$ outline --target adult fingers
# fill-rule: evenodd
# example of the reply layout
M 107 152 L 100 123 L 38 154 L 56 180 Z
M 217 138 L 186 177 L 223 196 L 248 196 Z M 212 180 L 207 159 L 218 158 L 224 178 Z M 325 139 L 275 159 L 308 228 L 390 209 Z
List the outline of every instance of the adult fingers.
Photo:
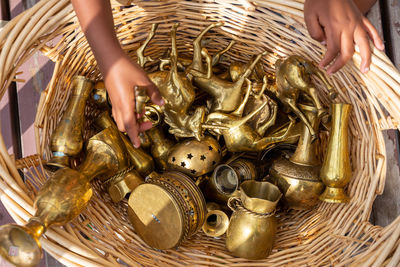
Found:
M 147 93 L 153 103 L 160 106 L 164 105 L 164 100 L 163 100 L 161 95 L 158 89 L 154 84 L 155 83 L 151 83 L 151 84 L 146 86 Z
M 307 28 L 309 33 L 312 38 L 316 40 L 321 42 L 325 40 L 325 34 L 323 29 L 320 23 L 319 22 L 318 17 L 314 14 L 312 15 L 306 16 L 304 17 Z
M 341 47 L 340 48 L 340 53 L 336 58 L 333 64 L 327 69 L 327 73 L 329 74 L 333 73 L 337 71 L 344 66 L 354 53 L 354 50 L 353 35 L 349 33 L 345 32 L 343 32 L 340 38 Z
M 327 30 L 326 34 L 327 50 L 322 60 L 321 60 L 319 65 L 322 67 L 326 67 L 328 65 L 335 59 L 338 54 L 340 50 L 339 41 L 340 43 L 340 35 Z
M 363 21 L 364 26 L 369 36 L 373 42 L 376 48 L 377 48 L 380 50 L 384 50 L 384 44 L 377 30 L 376 29 L 367 18 L 363 17 L 362 21 Z
M 364 30 L 363 28 L 357 28 L 354 34 L 354 41 L 358 46 L 360 51 L 361 61 L 360 69 L 362 73 L 364 73 L 368 72 L 370 64 L 371 64 L 371 49 L 369 44 L 369 40 L 367 34 Z

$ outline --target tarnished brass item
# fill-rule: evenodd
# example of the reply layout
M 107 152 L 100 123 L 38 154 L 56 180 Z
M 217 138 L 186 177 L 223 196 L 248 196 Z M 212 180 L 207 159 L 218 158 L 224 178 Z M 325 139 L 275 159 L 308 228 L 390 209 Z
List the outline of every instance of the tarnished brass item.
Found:
M 278 188 L 269 182 L 244 181 L 240 187 L 240 198 L 230 198 L 229 205 L 233 211 L 227 232 L 226 243 L 227 249 L 235 256 L 250 259 L 260 259 L 265 258 L 271 253 L 274 242 L 277 225 L 276 219 L 274 215 L 276 206 L 282 195 Z
M 51 136 L 50 147 L 53 154 L 52 159 L 45 164 L 45 167 L 53 171 L 63 167 L 70 167 L 70 158 L 76 156 L 81 152 L 83 145 L 83 135 L 84 113 L 87 100 L 93 87 L 93 83 L 85 77 L 81 76 L 74 76 L 71 87 L 72 92 L 66 109 L 63 114 L 63 116 L 57 127 Z
M 191 65 L 187 68 L 186 72 L 193 76 L 193 80 L 195 85 L 212 96 L 213 100 L 211 112 L 232 112 L 238 107 L 242 99 L 243 92 L 242 88 L 246 80 L 251 74 L 263 55 L 266 55 L 266 52 L 258 55 L 240 76 L 235 83 L 220 78 L 212 73 L 212 59 L 208 54 L 207 50 L 202 47 L 201 40 L 207 32 L 213 28 L 224 25 L 221 23 L 213 23 L 203 30 L 193 42 L 193 60 Z M 203 56 L 205 58 L 206 66 L 203 62 Z
M 128 215 L 130 220 L 139 236 L 150 246 L 157 249 L 167 249 L 176 247 L 199 230 L 204 223 L 206 212 L 206 204 L 201 192 L 191 179 L 187 176 L 178 172 L 166 172 L 162 174 L 153 173 L 146 178 L 146 184 L 142 184 L 132 192 L 128 202 Z
M 332 124 L 327 151 L 321 170 L 320 176 L 325 185 L 327 186 L 320 199 L 326 202 L 337 203 L 349 202 L 349 198 L 343 188 L 349 183 L 352 174 L 349 155 L 348 132 L 348 127 L 349 117 L 353 106 L 349 104 L 332 104 Z
M 140 148 L 135 148 L 125 135 L 120 132 L 119 131 L 116 125 L 112 119 L 108 111 L 105 111 L 96 118 L 94 122 L 97 127 L 101 129 L 105 129 L 111 127 L 117 132 L 118 132 L 120 137 L 124 143 L 126 149 L 132 164 L 139 173 L 140 175 L 144 177 L 151 173 L 154 169 L 154 163 L 152 157 Z
M 99 108 L 104 110 L 109 109 L 109 102 L 107 93 L 105 85 L 103 81 L 97 81 L 95 85 L 90 98 L 93 103 Z
M 232 62 L 229 67 L 229 70 L 230 76 L 233 82 L 236 82 L 245 71 L 249 68 L 250 64 L 248 63 L 236 62 Z M 258 62 L 254 68 L 254 71 L 249 77 L 250 80 L 260 82 L 263 78 L 265 74 L 262 63 Z M 252 60 L 253 62 L 256 58 L 257 57 L 253 56 Z
M 221 159 L 221 154 L 220 147 L 218 143 L 213 137 L 209 136 L 205 136 L 202 141 L 198 141 L 195 139 L 189 139 L 175 145 L 170 151 L 168 158 L 168 165 L 169 169 L 173 169 L 184 173 L 192 177 L 197 177 L 203 175 L 212 171 L 219 163 Z
M 149 98 L 147 95 L 146 88 L 138 86 L 136 86 L 134 90 L 135 92 L 135 111 L 137 114 L 141 114 L 144 112 L 146 103 Z
M 227 230 L 229 225 L 229 218 L 227 214 L 223 211 L 222 211 L 220 206 L 219 205 L 215 203 L 210 202 L 208 203 L 207 204 L 207 212 L 208 210 L 205 220 L 205 222 L 202 227 L 203 232 L 208 236 L 214 237 L 218 237 L 223 235 Z
M 318 76 L 330 92 L 332 97 L 334 96 L 333 88 L 329 83 L 321 71 L 315 66 L 313 62 L 307 60 L 300 56 L 293 55 L 282 61 L 278 59 L 275 64 L 276 78 L 276 88 L 275 88 L 278 98 L 298 116 L 309 129 L 314 140 L 317 136 L 317 135 L 310 122 L 299 108 L 297 104 L 297 100 L 300 93 L 304 93 L 309 96 L 310 96 L 317 110 L 319 118 L 327 114 L 320 101 L 317 94 L 317 91 L 311 80 L 311 75 L 314 74 Z
M 170 56 L 171 68 L 169 71 L 159 71 L 148 74 L 149 77 L 158 88 L 166 104 L 162 107 L 165 118 L 165 122 L 170 126 L 169 132 L 178 137 L 194 137 L 198 140 L 201 140 L 204 130 L 201 126 L 204 120 L 206 108 L 202 106 L 193 109 L 192 105 L 195 98 L 195 92 L 191 83 L 187 78 L 184 73 L 178 72 L 177 61 L 178 63 L 178 55 L 176 45 L 176 30 L 179 24 L 175 24 L 172 28 L 171 33 L 172 47 Z M 145 48 L 155 34 L 156 27 L 154 25 L 145 43 L 137 50 L 137 54 L 141 67 L 149 60 L 142 54 Z
M 282 156 L 273 162 L 270 172 L 274 182 L 280 189 L 284 196 L 283 200 L 289 208 L 298 209 L 309 209 L 315 206 L 318 202 L 318 198 L 325 187 L 319 178 L 320 163 L 316 156 L 317 154 L 316 150 L 317 142 L 313 142 L 311 134 L 307 127 L 303 122 L 303 127 L 299 142 L 295 152 L 289 159 Z M 311 106 L 299 105 L 307 118 L 310 122 L 315 132 L 318 132 L 319 120 L 316 108 Z
M 172 148 L 175 144 L 174 142 L 166 137 L 162 131 L 163 130 L 159 127 L 154 127 L 152 128 L 146 132 L 146 134 L 149 138 L 151 143 L 151 154 L 158 168 L 162 170 L 167 170 L 168 166 L 168 155 Z

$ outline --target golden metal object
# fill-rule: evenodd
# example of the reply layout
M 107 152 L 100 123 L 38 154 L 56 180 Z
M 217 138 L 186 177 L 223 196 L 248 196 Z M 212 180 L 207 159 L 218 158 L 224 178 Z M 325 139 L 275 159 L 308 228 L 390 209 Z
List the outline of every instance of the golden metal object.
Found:
M 283 102 L 283 104 L 291 109 L 305 124 L 311 132 L 313 139 L 317 138 L 317 135 L 311 124 L 302 111 L 298 108 L 297 101 L 299 94 L 303 93 L 310 97 L 318 111 L 318 117 L 324 117 L 327 113 L 323 107 L 317 95 L 317 91 L 311 80 L 310 75 L 315 74 L 321 80 L 331 93 L 331 96 L 334 96 L 333 88 L 329 83 L 321 71 L 315 66 L 313 62 L 307 60 L 300 56 L 293 55 L 282 61 L 278 59 L 275 64 L 276 76 L 276 86 L 275 90 L 279 99 Z
M 317 154 L 316 150 L 317 142 L 314 142 L 308 127 L 303 123 L 302 133 L 295 152 L 289 159 L 281 157 L 274 161 L 271 168 L 270 173 L 274 182 L 279 188 L 284 195 L 283 201 L 289 208 L 298 209 L 309 209 L 315 206 L 318 202 L 318 198 L 324 188 L 323 182 L 319 179 L 320 163 L 316 156 Z M 320 121 L 317 114 L 317 110 L 314 106 L 299 105 L 307 118 L 310 122 L 315 132 L 318 131 Z
M 238 159 L 228 164 L 221 164 L 215 167 L 213 174 L 207 182 L 203 191 L 207 200 L 218 203 L 225 206 L 229 198 L 236 194 L 239 187 L 241 183 L 247 180 L 255 180 L 257 177 L 257 171 L 254 164 L 247 160 L 242 159 Z
M 119 131 L 116 125 L 112 119 L 108 111 L 105 111 L 96 118 L 94 122 L 97 127 L 101 129 L 105 129 L 111 127 L 118 133 L 124 144 L 132 164 L 139 173 L 140 175 L 144 177 L 151 173 L 154 169 L 154 163 L 152 157 L 140 148 L 135 148 L 129 140 L 127 136 L 120 132 Z
M 206 207 L 207 207 L 207 212 L 208 210 L 205 220 L 205 222 L 202 227 L 203 232 L 208 236 L 214 237 L 218 237 L 223 235 L 227 231 L 229 224 L 229 218 L 227 214 L 223 211 L 222 211 L 220 206 L 219 205 L 215 203 L 209 202 Z
M 83 136 L 84 112 L 87 100 L 93 87 L 93 83 L 85 77 L 81 76 L 75 76 L 72 80 L 72 90 L 70 99 L 64 112 L 62 118 L 54 132 L 52 134 L 50 142 L 50 147 L 53 154 L 52 159 L 45 164 L 46 168 L 53 171 L 63 167 L 70 167 L 70 158 L 75 156 L 81 152 L 83 145 Z
M 349 198 L 343 189 L 350 181 L 352 173 L 350 163 L 348 137 L 348 127 L 349 117 L 353 106 L 349 104 L 340 104 L 332 104 L 332 124 L 330 137 L 326 155 L 320 172 L 320 176 L 325 185 L 327 186 L 320 199 L 326 202 L 337 203 L 349 202 Z
M 280 136 L 269 136 L 263 137 L 259 135 L 257 131 L 245 123 L 252 118 L 269 103 L 265 102 L 255 110 L 243 117 L 241 117 L 245 106 L 248 100 L 252 86 L 248 86 L 246 94 L 243 101 L 239 105 L 236 110 L 229 114 L 218 112 L 211 113 L 207 116 L 206 123 L 203 127 L 207 128 L 211 126 L 212 131 L 223 136 L 228 150 L 232 152 L 255 152 L 264 150 L 273 144 L 281 142 L 285 140 L 290 130 L 294 125 L 294 121 L 291 121 L 285 133 Z M 276 119 L 273 117 L 260 127 L 262 127 L 266 129 L 271 126 Z
M 203 175 L 212 171 L 219 163 L 221 159 L 221 154 L 220 147 L 218 143 L 213 137 L 209 136 L 205 136 L 203 140 L 199 141 L 195 139 L 189 139 L 175 145 L 170 151 L 167 162 L 169 169 L 173 169 L 184 173 L 192 177 L 197 177 Z
M 195 98 L 195 92 L 191 83 L 183 73 L 178 72 L 177 61 L 178 63 L 178 55 L 176 45 L 176 30 L 179 24 L 175 24 L 172 28 L 171 33 L 172 47 L 170 57 L 171 67 L 169 71 L 159 71 L 151 73 L 148 76 L 158 88 L 166 104 L 162 108 L 165 117 L 165 121 L 170 127 L 169 132 L 178 137 L 194 137 L 198 140 L 201 140 L 204 131 L 201 125 L 204 119 L 206 108 L 202 106 L 195 108 L 192 112 L 192 105 Z M 156 28 L 153 26 L 152 30 L 149 35 L 146 41 L 136 52 L 140 62 L 147 62 L 143 54 L 144 49 L 154 36 Z M 144 63 L 139 65 L 143 67 Z
M 91 95 L 90 100 L 99 108 L 104 110 L 109 109 L 110 105 L 109 106 L 109 101 L 106 88 L 104 82 L 102 81 L 98 81 L 95 85 Z
M 187 176 L 178 172 L 166 172 L 160 175 L 154 172 L 145 179 L 147 183 L 139 186 L 132 192 L 128 202 L 128 216 L 136 231 L 141 238 L 150 246 L 157 249 L 167 249 L 176 247 L 199 230 L 204 223 L 206 212 L 206 204 L 201 192 L 191 179 Z
M 144 112 L 145 108 L 145 103 L 148 101 L 149 97 L 147 96 L 147 92 L 145 87 L 136 86 L 134 90 L 135 92 L 135 111 L 137 114 L 141 114 Z
M 168 156 L 170 151 L 175 144 L 174 142 L 166 137 L 165 136 L 160 127 L 153 127 L 146 132 L 146 134 L 149 138 L 151 143 L 151 155 L 152 155 L 157 167 L 162 170 L 167 170 L 168 166 Z
M 248 68 L 250 64 L 248 63 L 236 62 L 232 62 L 229 67 L 229 70 L 230 76 L 233 82 L 236 82 L 240 77 Z M 250 80 L 260 82 L 263 78 L 265 74 L 262 63 L 258 62 L 254 68 L 254 72 L 251 74 L 249 78 Z M 255 59 L 255 56 L 253 56 L 252 61 L 256 60 Z
M 227 249 L 235 256 L 250 259 L 260 259 L 265 258 L 271 253 L 274 242 L 277 225 L 276 219 L 274 215 L 276 206 L 282 195 L 278 188 L 269 182 L 245 181 L 240 187 L 240 199 L 232 197 L 229 201 L 230 208 L 234 211 L 230 219 L 230 223 L 227 231 L 226 244 Z
M 235 82 L 230 82 L 212 74 L 212 59 L 208 54 L 207 50 L 201 46 L 201 40 L 207 32 L 213 28 L 222 26 L 222 23 L 213 23 L 203 30 L 193 42 L 193 61 L 186 71 L 189 75 L 193 76 L 194 83 L 197 87 L 211 95 L 213 99 L 213 102 L 211 108 L 211 112 L 232 112 L 238 107 L 242 99 L 243 91 L 242 92 L 243 85 L 248 77 L 249 77 L 260 60 L 262 56 L 266 55 L 266 52 L 263 53 L 257 56 Z M 203 64 L 203 56 L 205 59 L 206 65 Z

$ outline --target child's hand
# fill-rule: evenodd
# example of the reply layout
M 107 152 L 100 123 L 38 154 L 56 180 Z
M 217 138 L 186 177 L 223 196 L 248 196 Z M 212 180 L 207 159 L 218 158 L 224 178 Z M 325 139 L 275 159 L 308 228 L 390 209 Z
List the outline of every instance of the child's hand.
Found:
M 141 86 L 147 88 L 147 93 L 153 103 L 159 105 L 163 105 L 164 103 L 157 88 L 150 80 L 142 69 L 138 65 L 134 63 L 124 54 L 105 72 L 105 83 L 112 105 L 112 113 L 119 130 L 123 132 L 127 132 L 134 146 L 139 148 L 140 144 L 140 140 L 138 134 L 151 128 L 152 126 L 151 122 L 138 123 L 139 114 L 135 114 L 135 95 L 134 88 L 137 86 Z
M 330 74 L 335 72 L 345 65 L 348 60 L 354 55 L 354 45 L 358 45 L 362 61 L 359 69 L 364 73 L 368 72 L 371 61 L 371 50 L 369 44 L 369 39 L 371 39 L 376 47 L 381 50 L 384 50 L 384 45 L 377 31 L 369 21 L 361 12 L 352 0 L 306 0 L 304 8 L 304 17 L 309 32 L 312 38 L 322 42 L 326 42 L 327 48 L 326 53 L 320 63 L 320 67 L 327 67 L 327 72 Z

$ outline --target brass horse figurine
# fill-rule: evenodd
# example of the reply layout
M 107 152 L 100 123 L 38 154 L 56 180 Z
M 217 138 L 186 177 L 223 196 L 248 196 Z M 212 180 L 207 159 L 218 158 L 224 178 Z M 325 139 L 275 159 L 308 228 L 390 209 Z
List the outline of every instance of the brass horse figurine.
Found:
M 335 94 L 332 87 L 323 74 L 312 62 L 307 60 L 300 56 L 293 55 L 282 61 L 279 59 L 275 62 L 276 84 L 274 90 L 278 98 L 282 101 L 285 106 L 290 108 L 300 119 L 306 125 L 314 140 L 317 136 L 315 131 L 307 118 L 297 106 L 297 100 L 300 93 L 304 93 L 309 96 L 317 109 L 318 115 L 321 118 L 327 114 L 327 112 L 323 107 L 318 97 L 316 89 L 311 80 L 310 76 L 313 74 L 317 76 L 324 84 L 328 89 L 332 98 L 334 98 Z
M 193 110 L 191 109 L 195 96 L 195 92 L 191 83 L 186 77 L 184 73 L 178 73 L 178 56 L 176 44 L 176 30 L 180 24 L 175 24 L 171 30 L 171 38 L 172 46 L 170 56 L 170 70 L 159 71 L 148 74 L 149 77 L 158 88 L 166 104 L 162 108 L 165 117 L 165 121 L 170 127 L 169 132 L 178 137 L 194 137 L 199 140 L 201 139 L 204 131 L 201 125 L 204 120 L 206 109 L 205 107 L 198 107 Z M 142 68 L 147 62 L 153 61 L 151 58 L 143 56 L 145 48 L 154 36 L 157 27 L 154 23 L 148 37 L 141 47 L 137 51 L 138 63 Z

